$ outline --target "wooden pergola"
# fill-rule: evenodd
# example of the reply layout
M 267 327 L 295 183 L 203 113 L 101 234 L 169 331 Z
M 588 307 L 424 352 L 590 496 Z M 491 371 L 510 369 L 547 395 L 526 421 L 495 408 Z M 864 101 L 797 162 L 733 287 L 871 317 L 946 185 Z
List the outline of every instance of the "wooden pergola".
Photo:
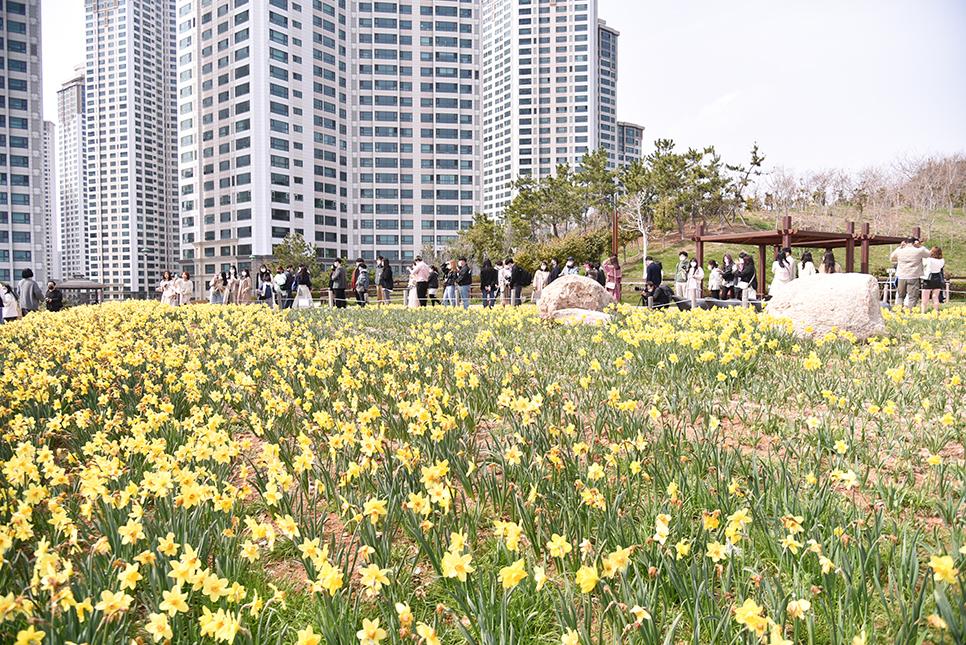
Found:
M 696 244 L 697 259 L 700 265 L 704 266 L 704 244 L 709 243 L 726 243 L 757 246 L 759 251 L 758 256 L 758 276 L 760 288 L 764 288 L 765 282 L 766 248 L 817 248 L 825 249 L 846 248 L 845 272 L 855 272 L 855 248 L 860 248 L 860 273 L 869 273 L 869 250 L 871 246 L 882 245 L 898 245 L 905 239 L 901 237 L 872 235 L 868 223 L 862 224 L 861 233 L 856 233 L 856 227 L 854 222 L 847 223 L 847 229 L 845 233 L 801 230 L 792 228 L 792 218 L 786 215 L 782 220 L 781 228 L 774 231 L 763 231 L 746 233 L 705 235 L 705 225 L 699 225 L 696 235 L 692 239 Z M 913 237 L 920 237 L 920 231 L 917 226 L 913 232 Z

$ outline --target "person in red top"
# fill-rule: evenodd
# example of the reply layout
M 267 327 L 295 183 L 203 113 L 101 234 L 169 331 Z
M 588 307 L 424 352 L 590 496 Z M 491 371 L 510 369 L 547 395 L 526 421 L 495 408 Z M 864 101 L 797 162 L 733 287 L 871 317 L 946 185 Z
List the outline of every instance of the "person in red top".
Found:
M 425 263 L 421 257 L 417 257 L 415 266 L 412 275 L 416 283 L 416 292 L 420 307 L 427 306 L 428 283 L 430 278 L 431 268 Z

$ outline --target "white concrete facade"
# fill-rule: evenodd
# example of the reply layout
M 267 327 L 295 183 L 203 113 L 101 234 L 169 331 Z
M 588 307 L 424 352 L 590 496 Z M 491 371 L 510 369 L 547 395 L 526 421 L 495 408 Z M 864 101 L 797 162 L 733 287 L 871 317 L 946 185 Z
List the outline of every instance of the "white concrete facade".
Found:
M 514 195 L 509 186 L 518 176 L 528 174 L 538 179 L 550 176 L 560 163 L 576 167 L 586 152 L 596 150 L 602 144 L 602 106 L 611 107 L 611 95 L 602 100 L 602 88 L 616 92 L 609 79 L 604 84 L 600 70 L 611 71 L 599 63 L 601 31 L 613 32 L 598 24 L 598 0 L 483 0 L 483 179 L 484 213 L 499 218 Z M 612 56 L 616 59 L 616 37 Z
M 88 245 L 86 151 L 86 120 L 84 82 L 85 67 L 82 63 L 75 71 L 77 75 L 62 85 L 57 94 L 58 122 L 57 133 L 57 193 L 60 229 L 58 245 L 61 261 L 61 275 L 68 278 L 77 275 L 89 276 Z
M 175 25 L 174 0 L 85 0 L 86 11 L 85 110 L 88 245 L 90 278 L 111 285 L 104 295 L 109 298 L 152 293 L 163 270 L 176 267 L 177 249 L 177 174 Z
M 47 230 L 44 184 L 44 127 L 42 97 L 40 0 L 25 0 L 21 2 L 4 2 L 0 10 L 5 29 L 5 86 L 0 91 L 0 103 L 5 107 L 3 128 L 0 137 L 0 247 L 0 282 L 17 285 L 24 269 L 31 269 L 39 283 L 46 281 L 50 273 L 47 263 Z

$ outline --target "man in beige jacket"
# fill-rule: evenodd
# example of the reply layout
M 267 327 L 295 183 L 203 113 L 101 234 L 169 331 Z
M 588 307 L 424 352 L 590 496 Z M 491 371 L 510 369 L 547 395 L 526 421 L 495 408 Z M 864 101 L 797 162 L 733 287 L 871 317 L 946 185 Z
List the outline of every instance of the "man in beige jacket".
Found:
M 913 237 L 909 237 L 901 243 L 900 247 L 892 252 L 891 261 L 896 263 L 897 293 L 900 305 L 908 297 L 908 307 L 911 311 L 917 306 L 920 294 L 920 281 L 923 276 L 923 259 L 930 256 L 930 250 L 921 246 L 919 240 Z

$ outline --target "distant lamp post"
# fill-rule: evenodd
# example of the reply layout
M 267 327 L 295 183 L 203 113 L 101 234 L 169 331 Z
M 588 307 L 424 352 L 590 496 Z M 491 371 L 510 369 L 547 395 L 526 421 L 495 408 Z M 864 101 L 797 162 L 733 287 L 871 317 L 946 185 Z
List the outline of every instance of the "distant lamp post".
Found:
M 142 247 L 137 251 L 145 256 L 144 267 L 144 278 L 143 287 L 144 299 L 149 299 L 150 289 L 147 276 L 148 274 L 147 267 L 147 263 L 150 258 L 148 254 L 153 253 L 153 249 L 146 247 Z M 140 276 L 139 274 L 137 299 L 141 299 L 141 292 L 142 294 Z

